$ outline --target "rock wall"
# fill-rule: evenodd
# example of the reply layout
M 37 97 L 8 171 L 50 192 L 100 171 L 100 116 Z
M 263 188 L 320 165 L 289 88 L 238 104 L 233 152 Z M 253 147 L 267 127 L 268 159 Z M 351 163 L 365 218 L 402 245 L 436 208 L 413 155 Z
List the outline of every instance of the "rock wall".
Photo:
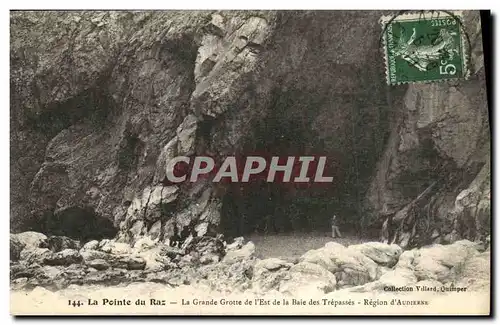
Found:
M 430 242 L 449 243 L 461 238 L 473 240 L 483 240 L 489 234 L 490 204 L 490 133 L 480 21 L 478 14 L 467 12 L 464 17 L 464 29 L 467 33 L 471 51 L 470 65 L 471 75 L 470 80 L 451 83 L 413 84 L 408 86 L 402 103 L 398 109 L 399 113 L 391 128 L 391 133 L 383 156 L 380 160 L 367 197 L 367 205 L 374 215 L 382 217 L 389 229 L 385 239 L 392 242 L 396 242 L 404 247 L 422 245 Z
M 489 158 L 489 136 L 478 16 L 468 15 L 465 24 L 473 46 L 473 74 L 470 81 L 448 84 L 415 85 L 387 88 L 380 54 L 379 12 L 336 12 L 171 11 L 167 12 L 12 12 L 11 19 L 11 222 L 14 231 L 35 230 L 51 234 L 70 235 L 86 240 L 117 236 L 118 240 L 132 243 L 144 236 L 162 240 L 172 234 L 174 225 L 195 225 L 198 235 L 217 231 L 225 190 L 214 189 L 208 180 L 172 186 L 165 179 L 165 163 L 175 155 L 209 154 L 220 161 L 226 156 L 254 150 L 258 142 L 267 135 L 259 134 L 259 126 L 279 117 L 284 121 L 303 121 L 304 152 L 320 152 L 334 161 L 337 182 L 328 190 L 326 199 L 342 203 L 348 218 L 371 226 L 407 207 L 437 178 L 437 184 L 422 204 L 431 208 L 433 221 L 460 220 L 454 228 L 432 227 L 442 230 L 441 239 L 455 230 L 454 236 L 463 237 L 462 225 L 467 218 L 486 219 L 489 207 L 485 194 L 470 194 L 482 204 L 454 202 L 460 191 L 472 186 L 467 193 L 482 191 L 484 181 L 471 182 Z M 394 218 L 395 241 L 405 246 L 422 230 L 414 227 L 415 221 L 402 212 Z M 489 180 L 489 173 L 485 169 L 480 179 Z

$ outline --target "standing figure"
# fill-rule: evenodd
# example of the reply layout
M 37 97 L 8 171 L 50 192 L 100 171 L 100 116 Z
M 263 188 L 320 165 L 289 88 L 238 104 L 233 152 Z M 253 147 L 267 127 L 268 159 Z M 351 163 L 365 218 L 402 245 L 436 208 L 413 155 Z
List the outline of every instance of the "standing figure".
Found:
M 178 232 L 178 228 L 176 224 L 174 224 L 173 235 L 169 237 L 169 245 L 172 247 L 180 247 L 180 241 L 181 239 Z
M 338 226 L 337 225 L 337 216 L 335 215 L 332 216 L 331 220 L 332 238 L 341 237 L 342 237 Z

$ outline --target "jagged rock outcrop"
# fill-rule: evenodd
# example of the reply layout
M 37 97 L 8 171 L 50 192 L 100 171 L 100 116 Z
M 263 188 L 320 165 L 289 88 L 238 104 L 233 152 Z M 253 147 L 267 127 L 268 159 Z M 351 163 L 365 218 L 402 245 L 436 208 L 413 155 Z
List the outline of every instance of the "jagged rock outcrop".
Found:
M 16 236 L 11 234 L 10 237 L 10 260 L 15 261 L 17 261 L 20 257 L 20 255 L 25 246 L 25 244 L 20 241 Z
M 15 234 L 11 234 L 11 239 L 18 242 L 22 245 L 23 249 L 31 249 L 40 247 L 46 242 L 47 238 L 47 236 L 41 233 L 30 231 L 26 231 L 28 232 L 24 232 Z
M 50 236 L 42 242 L 39 246 L 39 247 L 46 248 L 54 252 L 58 252 L 62 251 L 66 249 L 71 249 L 78 250 L 82 247 L 79 241 L 76 241 L 68 237 L 64 236 Z
M 463 26 L 467 39 L 466 45 L 471 51 L 470 63 L 471 75 L 468 81 L 408 85 L 402 102 L 399 106 L 390 127 L 391 131 L 385 151 L 379 162 L 367 196 L 367 210 L 386 224 L 388 229 L 383 238 L 387 242 L 394 242 L 404 247 L 416 247 L 430 243 L 450 243 L 459 239 L 482 240 L 488 235 L 490 226 L 490 131 L 481 28 L 479 14 L 465 11 Z

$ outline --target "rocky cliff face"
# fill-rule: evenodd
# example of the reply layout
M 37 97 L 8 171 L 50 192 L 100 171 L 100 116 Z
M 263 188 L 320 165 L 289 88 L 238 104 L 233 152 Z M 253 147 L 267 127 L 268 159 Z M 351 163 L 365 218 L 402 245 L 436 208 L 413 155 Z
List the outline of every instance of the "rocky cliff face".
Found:
M 468 13 L 464 17 L 464 24 L 471 50 L 471 65 L 472 76 L 470 80 L 454 83 L 414 84 L 408 86 L 392 125 L 385 151 L 379 162 L 368 195 L 368 206 L 380 215 L 385 215 L 390 234 L 388 240 L 397 242 L 403 246 L 417 246 L 432 242 L 452 242 L 460 238 L 466 238 L 472 240 L 482 240 L 489 234 L 490 206 L 490 130 L 487 105 L 481 32 L 479 16 Z
M 219 163 L 227 155 L 245 155 L 262 151 L 283 155 L 326 154 L 335 182 L 328 188 L 283 192 L 281 188 L 270 188 L 268 193 L 281 193 L 277 200 L 284 208 L 299 198 L 320 197 L 324 215 L 341 210 L 350 223 L 380 226 L 385 219 L 390 218 L 391 240 L 406 246 L 434 240 L 441 241 L 482 236 L 489 231 L 489 132 L 479 16 L 468 12 L 464 24 L 473 48 L 471 80 L 444 84 L 385 86 L 383 62 L 380 55 L 380 12 L 251 12 L 171 12 L 14 12 L 11 16 L 11 220 L 13 231 L 33 230 L 85 240 L 116 236 L 121 241 L 133 242 L 145 235 L 162 241 L 172 234 L 174 225 L 194 225 L 198 234 L 221 231 L 220 225 L 232 225 L 241 218 L 243 206 L 259 205 L 259 189 L 245 187 L 241 196 L 233 194 L 239 189 L 228 184 L 216 189 L 208 180 L 174 186 L 165 181 L 165 162 L 177 155 L 211 154 Z M 291 210 L 281 209 L 282 229 L 290 228 Z M 235 202 L 239 209 L 227 211 L 228 202 Z M 325 218 L 318 216 L 315 220 L 319 225 Z

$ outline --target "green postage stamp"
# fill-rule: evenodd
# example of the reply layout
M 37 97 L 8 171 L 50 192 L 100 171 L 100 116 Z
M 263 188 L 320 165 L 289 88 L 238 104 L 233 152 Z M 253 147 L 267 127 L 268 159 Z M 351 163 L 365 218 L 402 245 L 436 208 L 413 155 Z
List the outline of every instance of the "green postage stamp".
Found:
M 461 21 L 462 17 L 461 12 L 431 11 L 416 13 L 410 13 L 393 16 L 385 16 L 381 18 L 383 32 L 382 39 L 385 58 L 387 83 L 393 85 L 408 83 L 417 83 L 449 80 L 454 79 L 467 79 L 469 73 L 467 64 L 469 48 L 464 29 Z

